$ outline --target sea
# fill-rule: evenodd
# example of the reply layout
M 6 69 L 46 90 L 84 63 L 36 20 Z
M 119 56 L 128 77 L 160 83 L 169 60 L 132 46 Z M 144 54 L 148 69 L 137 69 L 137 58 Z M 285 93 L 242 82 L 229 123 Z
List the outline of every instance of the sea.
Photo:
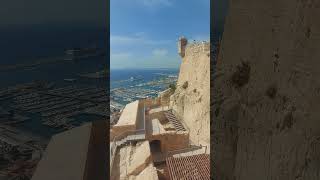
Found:
M 137 81 L 125 81 L 133 78 L 137 78 L 141 77 L 141 81 L 139 81 L 139 83 L 143 82 L 147 82 L 158 79 L 163 76 L 169 75 L 176 76 L 180 70 L 176 68 L 160 68 L 158 69 L 119 69 L 111 70 L 110 73 L 110 89 L 112 89 L 122 87 L 124 88 L 132 86 L 137 84 Z
M 85 27 L 52 27 L 32 26 L 34 27 L 14 28 L 5 28 L 0 30 L 0 51 L 1 53 L 0 68 L 18 64 L 22 64 L 29 63 L 46 59 L 63 57 L 66 49 L 79 48 L 92 48 L 107 49 L 108 47 L 106 42 L 107 36 L 105 28 Z M 20 69 L 0 70 L 0 89 L 5 89 L 16 85 L 38 81 L 54 83 L 56 87 L 60 87 L 70 85 L 70 82 L 66 82 L 65 79 L 79 79 L 79 74 L 93 73 L 108 68 L 108 59 L 109 55 L 101 56 L 92 57 L 78 61 L 68 61 L 49 64 L 44 64 Z M 14 127 L 29 134 L 46 138 L 50 137 L 55 134 L 62 131 L 41 124 L 40 115 L 25 113 L 22 115 L 27 115 L 30 119 Z M 76 126 L 84 122 L 97 120 L 102 118 L 94 115 L 83 114 L 73 118 L 77 119 Z M 98 84 L 94 81 L 82 80 L 84 81 L 77 81 L 79 84 L 93 86 Z M 10 102 L 0 102 L 0 107 L 5 108 L 10 106 Z M 105 82 L 105 87 L 107 87 L 108 82 Z
M 5 66 L 44 60 L 45 59 L 55 58 L 63 56 L 66 49 L 96 47 L 101 49 L 108 48 L 106 29 L 102 28 L 74 27 L 26 27 L 22 29 L 2 29 L 0 33 L 0 48 L 1 55 L 0 68 Z M 108 54 L 104 57 L 91 57 L 85 60 L 77 61 L 62 62 L 50 64 L 43 64 L 27 68 L 8 70 L 0 70 L 0 89 L 5 89 L 19 84 L 28 83 L 35 81 L 41 81 L 54 83 L 56 87 L 70 85 L 63 79 L 78 79 L 80 74 L 90 73 L 100 71 L 104 69 L 109 69 Z M 142 84 L 154 81 L 156 82 L 169 77 L 176 77 L 178 73 L 178 69 L 163 68 L 159 69 L 132 69 L 110 70 L 110 83 L 106 79 L 105 86 L 107 89 L 109 83 L 111 89 L 118 88 L 135 89 L 139 88 L 142 90 L 150 89 L 157 92 L 167 88 L 166 86 L 145 84 L 143 87 Z M 40 115 L 36 114 L 25 113 L 30 119 L 16 126 L 19 130 L 47 138 L 62 131 L 41 124 L 41 119 Z M 82 114 L 74 118 L 79 125 L 84 122 L 92 121 L 102 117 L 86 114 Z M 0 102 L 0 107 L 6 107 L 10 105 L 10 102 Z M 81 83 L 92 85 L 96 85 L 96 82 L 86 82 Z M 123 101 L 119 103 L 124 104 L 128 102 Z M 152 96 L 157 95 L 154 92 Z
M 131 102 L 139 99 L 148 97 L 150 98 L 157 97 L 158 93 L 168 88 L 169 84 L 176 84 L 176 82 L 178 77 L 179 69 L 174 68 L 170 68 L 164 69 L 165 68 L 157 69 L 133 69 L 111 70 L 110 73 L 110 96 L 111 104 L 114 102 L 122 107 Z
M 66 49 L 95 47 L 103 49 L 107 49 L 106 36 L 107 38 L 106 29 L 104 28 L 82 27 L 52 27 L 32 26 L 34 27 L 14 28 L 5 28 L 0 30 L 0 50 L 1 54 L 0 58 L 0 67 L 24 63 L 31 63 L 31 62 L 63 56 Z M 5 71 L 0 70 L 0 88 L 2 88 L 32 81 L 53 81 L 57 83 L 62 82 L 66 78 L 76 78 L 80 74 L 94 72 L 102 69 L 108 65 L 108 59 L 100 57 L 94 57 L 83 61 L 75 62 L 66 62 L 50 64 L 44 64 L 39 66 L 21 69 L 17 69 Z

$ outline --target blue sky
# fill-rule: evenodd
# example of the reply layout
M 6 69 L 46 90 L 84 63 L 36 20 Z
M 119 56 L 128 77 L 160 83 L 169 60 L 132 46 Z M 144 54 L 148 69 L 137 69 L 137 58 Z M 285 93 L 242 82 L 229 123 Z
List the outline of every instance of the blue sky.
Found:
M 146 68 L 178 68 L 182 59 L 178 56 L 177 49 L 177 41 L 179 36 L 183 35 L 191 41 L 196 40 L 209 40 L 210 36 L 210 0 L 110 0 L 110 39 L 111 51 L 110 61 L 111 69 Z

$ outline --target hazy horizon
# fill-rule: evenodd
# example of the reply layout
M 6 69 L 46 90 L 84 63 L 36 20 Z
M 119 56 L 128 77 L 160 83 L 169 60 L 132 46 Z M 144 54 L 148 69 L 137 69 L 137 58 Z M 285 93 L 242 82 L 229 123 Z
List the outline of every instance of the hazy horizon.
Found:
M 120 68 L 115 67 L 117 68 L 110 68 L 110 70 L 168 70 L 166 69 L 171 70 L 178 70 L 181 68 L 179 67 L 136 67 L 124 68 L 118 67 Z

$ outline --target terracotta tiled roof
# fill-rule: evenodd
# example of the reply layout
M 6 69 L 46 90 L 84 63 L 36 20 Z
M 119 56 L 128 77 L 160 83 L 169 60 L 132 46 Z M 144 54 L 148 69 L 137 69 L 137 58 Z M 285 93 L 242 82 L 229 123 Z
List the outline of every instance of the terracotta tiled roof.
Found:
M 201 155 L 196 155 L 176 158 L 172 157 L 167 158 L 166 161 L 169 173 L 170 179 L 171 180 L 210 180 L 210 158 L 208 154 L 199 154 Z

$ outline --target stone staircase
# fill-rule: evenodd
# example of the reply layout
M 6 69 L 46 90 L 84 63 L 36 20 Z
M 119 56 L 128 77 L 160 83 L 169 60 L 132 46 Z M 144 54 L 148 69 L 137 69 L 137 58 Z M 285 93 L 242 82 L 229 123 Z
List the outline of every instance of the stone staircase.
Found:
M 120 140 L 115 142 L 117 147 L 121 147 L 122 145 L 127 144 L 131 142 L 142 141 L 140 140 L 145 140 L 145 134 L 133 134 L 135 135 L 131 135 L 127 136 L 124 138 Z
M 172 110 L 166 110 L 168 111 L 164 111 L 164 114 L 165 116 L 173 125 L 177 131 L 186 131 L 185 127 L 183 125 L 179 119 L 178 121 L 178 119 L 172 112 Z

